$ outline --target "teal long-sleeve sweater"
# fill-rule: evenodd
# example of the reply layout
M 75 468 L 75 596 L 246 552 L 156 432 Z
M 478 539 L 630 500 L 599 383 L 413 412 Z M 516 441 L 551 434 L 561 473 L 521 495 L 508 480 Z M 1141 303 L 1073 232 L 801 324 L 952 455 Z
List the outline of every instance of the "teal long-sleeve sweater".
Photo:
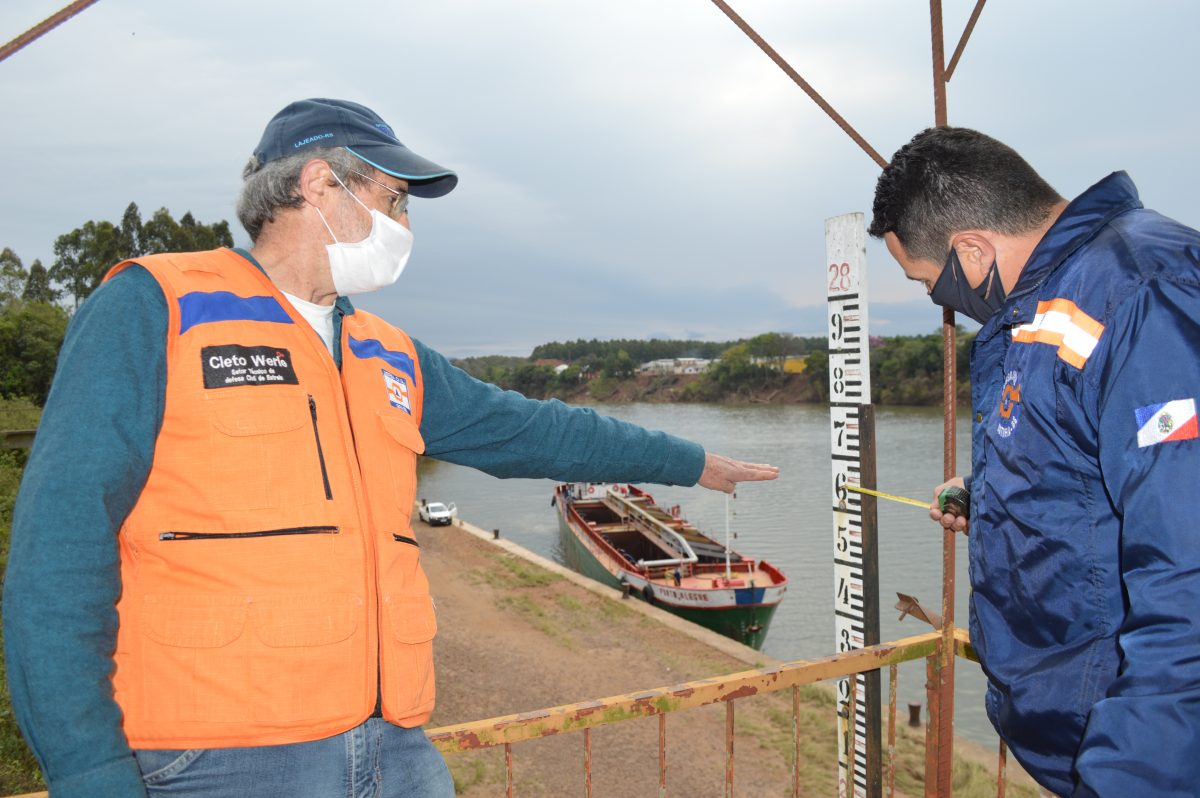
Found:
M 100 287 L 80 308 L 70 326 L 16 504 L 3 598 L 6 666 L 15 715 L 56 798 L 129 798 L 145 795 L 138 768 L 123 733 L 110 682 L 118 621 L 115 605 L 121 591 L 117 531 L 136 502 L 150 470 L 162 416 L 166 382 L 167 307 L 160 287 L 146 270 L 132 267 Z M 424 412 L 420 429 L 428 456 L 476 468 L 496 476 L 692 485 L 700 478 L 705 452 L 697 444 L 553 401 L 533 401 L 472 378 L 420 342 L 414 340 L 424 377 Z M 346 298 L 338 299 L 334 333 L 339 337 L 342 317 L 355 311 Z

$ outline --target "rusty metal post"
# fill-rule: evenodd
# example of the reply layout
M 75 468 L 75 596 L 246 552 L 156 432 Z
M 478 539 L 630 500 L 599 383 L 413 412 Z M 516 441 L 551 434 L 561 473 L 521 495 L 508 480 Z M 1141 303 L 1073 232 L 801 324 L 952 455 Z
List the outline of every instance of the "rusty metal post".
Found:
M 897 683 L 898 667 L 895 663 L 889 666 L 889 704 L 888 727 L 888 798 L 894 798 L 895 782 L 896 740 Z
M 792 790 L 794 798 L 800 798 L 800 742 L 801 738 L 800 731 L 800 691 L 798 685 L 792 687 L 793 723 L 793 742 L 794 748 L 793 781 Z
M 938 724 L 940 717 L 935 710 L 937 699 L 937 687 L 939 674 L 937 649 L 926 660 L 926 681 L 927 703 L 929 707 L 925 736 L 924 791 L 925 798 L 938 798 L 937 780 L 938 776 Z M 941 642 L 939 637 L 939 647 Z
M 933 676 L 934 688 L 930 693 L 929 711 L 930 718 L 926 744 L 933 743 L 933 752 L 926 750 L 926 795 L 952 796 L 953 721 L 955 648 L 953 637 L 956 565 L 955 560 L 955 533 L 951 530 L 943 530 L 943 552 L 942 635 Z M 956 328 L 953 310 L 943 309 L 944 480 L 956 476 Z M 935 125 L 944 126 L 948 124 L 941 0 L 930 0 L 931 31 Z
M 505 743 L 504 747 L 505 755 L 506 778 L 507 792 L 507 798 L 513 798 L 514 792 L 512 754 L 512 743 Z
M 1006 770 L 1007 758 L 1007 751 L 1005 742 L 1002 738 L 999 743 L 998 762 L 997 798 L 1005 798 L 1007 782 L 1007 774 Z
M 659 714 L 658 718 L 659 732 L 659 798 L 666 798 L 667 792 L 667 767 L 666 744 L 666 714 Z
M 734 700 L 726 700 L 726 738 L 727 752 L 725 798 L 733 798 L 734 792 Z
M 591 798 L 592 794 L 592 749 L 591 728 L 584 728 L 585 766 L 585 798 Z
M 948 83 L 950 81 L 972 32 L 978 20 L 986 0 L 978 0 L 969 19 L 959 43 L 944 72 L 945 81 Z
M 881 167 L 887 167 L 887 161 L 867 143 L 865 139 L 770 45 L 723 0 L 711 0 L 715 5 L 773 61 L 865 152 Z

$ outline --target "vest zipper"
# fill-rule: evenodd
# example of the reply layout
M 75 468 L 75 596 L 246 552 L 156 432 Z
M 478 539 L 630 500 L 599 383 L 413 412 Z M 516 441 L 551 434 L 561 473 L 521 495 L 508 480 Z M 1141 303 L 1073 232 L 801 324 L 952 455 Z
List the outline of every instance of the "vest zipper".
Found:
M 163 532 L 159 534 L 159 540 L 165 541 L 172 540 L 221 539 L 249 538 L 294 535 L 325 534 L 339 534 L 340 530 L 335 526 L 306 526 L 300 527 L 244 532 L 212 533 L 177 531 Z
M 402 536 L 402 535 L 393 533 L 392 537 L 396 541 L 419 547 L 419 544 L 417 540 L 411 537 Z
M 332 492 L 325 459 L 319 436 L 317 421 L 317 413 L 316 404 L 312 395 L 308 395 L 308 400 L 313 431 L 320 465 L 326 500 L 332 500 Z

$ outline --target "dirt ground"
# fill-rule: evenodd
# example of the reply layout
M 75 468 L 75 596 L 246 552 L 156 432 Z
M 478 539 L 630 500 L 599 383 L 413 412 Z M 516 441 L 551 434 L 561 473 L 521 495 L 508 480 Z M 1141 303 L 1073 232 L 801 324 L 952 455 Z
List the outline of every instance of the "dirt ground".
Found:
M 435 644 L 439 704 L 426 729 L 673 684 L 755 667 L 629 609 L 629 605 L 600 596 L 454 527 L 432 528 L 417 524 L 416 531 L 438 611 L 438 633 Z M 741 796 L 791 796 L 792 751 L 790 691 L 737 701 L 735 705 L 735 794 Z M 725 795 L 725 708 L 722 704 L 667 715 L 668 795 L 695 798 Z M 593 796 L 658 796 L 658 720 L 652 717 L 593 729 Z M 574 733 L 513 745 L 515 796 L 584 795 L 584 735 Z M 835 796 L 835 717 L 831 692 L 816 686 L 802 690 L 801 786 L 803 795 Z M 505 772 L 503 747 L 447 755 L 461 796 L 504 796 Z M 910 770 L 919 770 L 919 737 L 913 736 Z M 994 762 L 995 754 L 979 751 L 978 759 Z M 1013 788 L 1009 795 L 1036 794 Z
M 752 667 L 548 572 L 537 569 L 453 527 L 417 528 L 423 564 L 432 584 L 440 621 L 435 646 L 439 705 L 427 728 L 537 709 L 748 669 Z M 739 701 L 735 709 L 735 783 L 739 796 L 790 795 L 791 762 L 777 747 L 763 748 L 758 731 L 769 743 L 790 745 L 790 696 Z M 701 797 L 724 795 L 726 718 L 724 707 L 704 707 L 667 716 L 668 794 Z M 658 795 L 658 721 L 651 718 L 601 727 L 593 731 L 593 793 L 596 797 Z M 513 746 L 515 794 L 523 796 L 583 795 L 584 788 L 584 735 L 576 733 Z M 505 784 L 503 748 L 447 756 L 463 796 L 502 796 Z M 827 733 L 813 735 L 813 744 L 826 748 L 821 760 L 833 760 L 835 720 L 830 699 L 827 712 L 813 712 L 813 723 L 824 723 Z M 816 795 L 830 795 L 834 774 L 805 773 Z

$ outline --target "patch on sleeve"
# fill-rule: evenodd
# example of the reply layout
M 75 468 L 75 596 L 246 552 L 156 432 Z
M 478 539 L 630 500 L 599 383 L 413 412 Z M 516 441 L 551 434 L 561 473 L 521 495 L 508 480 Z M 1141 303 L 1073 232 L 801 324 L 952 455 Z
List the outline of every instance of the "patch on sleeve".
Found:
M 1199 438 L 1195 398 L 1189 398 L 1141 407 L 1134 410 L 1138 428 L 1137 440 L 1139 448 L 1164 443 Z
M 385 369 L 381 369 L 389 401 L 391 405 L 411 415 L 411 407 L 409 396 L 408 384 L 404 377 L 395 375 Z

